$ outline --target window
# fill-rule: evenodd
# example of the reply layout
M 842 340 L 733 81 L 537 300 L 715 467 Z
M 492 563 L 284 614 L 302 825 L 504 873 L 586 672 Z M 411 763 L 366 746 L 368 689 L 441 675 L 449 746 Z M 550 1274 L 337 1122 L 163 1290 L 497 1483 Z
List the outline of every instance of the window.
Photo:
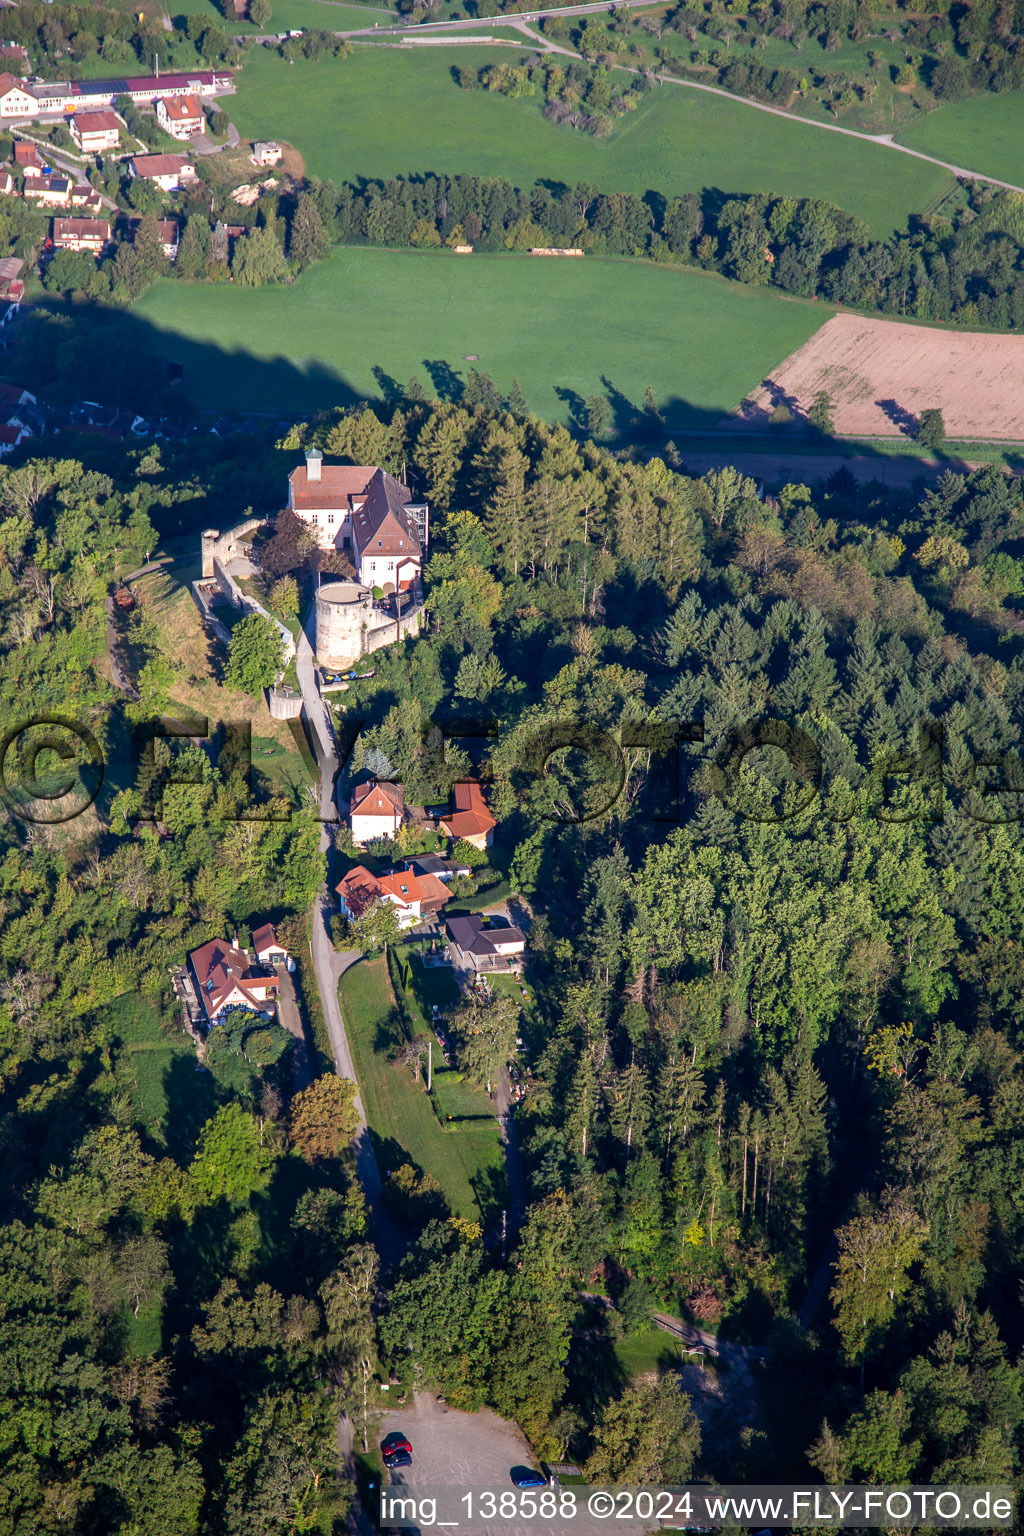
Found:
M 327 518 L 327 522 L 329 526 L 334 524 L 334 514 L 329 514 Z
M 378 540 L 378 549 L 382 549 L 382 540 Z
M 387 568 L 390 573 L 394 570 L 394 561 L 389 561 Z

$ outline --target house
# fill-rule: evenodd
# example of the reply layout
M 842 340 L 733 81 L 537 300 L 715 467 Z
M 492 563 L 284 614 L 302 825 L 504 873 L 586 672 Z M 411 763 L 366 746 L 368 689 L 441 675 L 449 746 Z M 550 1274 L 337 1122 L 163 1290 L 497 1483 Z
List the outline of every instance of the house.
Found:
M 176 220 L 158 220 L 158 228 L 165 257 L 172 262 L 177 259 L 180 236 L 180 226 Z
M 102 197 L 86 184 L 80 183 L 73 186 L 70 200 L 71 206 L 81 209 L 84 217 L 97 217 L 101 215 L 104 207 Z
M 21 424 L 10 424 L 8 425 L 0 425 L 0 457 L 6 456 L 23 441 L 32 436 Z
M 0 258 L 0 298 L 8 298 L 13 297 L 17 289 L 24 290 L 24 285 L 21 279 L 21 274 L 25 264 L 21 258 L 15 257 Z M 23 395 L 34 404 L 36 398 L 23 391 Z
M 16 167 L 20 167 L 26 177 L 31 175 L 42 176 L 42 163 L 39 157 L 37 146 L 32 142 L 16 141 L 13 147 L 13 162 Z
M 186 140 L 203 131 L 205 124 L 203 111 L 197 98 L 192 95 L 161 97 L 157 99 L 155 113 L 158 123 L 171 136 L 180 140 Z
M 267 923 L 256 929 L 252 936 L 253 951 L 261 965 L 275 965 L 287 963 L 290 957 L 285 947 L 278 941 L 273 924 Z
M 491 845 L 496 821 L 488 809 L 479 784 L 475 781 L 467 781 L 455 785 L 453 795 L 455 811 L 440 818 L 439 828 L 443 834 L 453 839 L 466 841 L 476 848 L 483 850 Z
M 9 59 L 28 68 L 30 61 L 27 49 L 22 45 L 9 42 L 0 46 L 0 59 Z
M 273 141 L 260 141 L 253 144 L 252 161 L 257 166 L 272 166 L 280 163 L 283 153 L 281 146 Z
M 76 112 L 71 119 L 70 132 L 75 142 L 84 153 L 97 154 L 119 147 L 121 122 L 113 111 Z
M 419 585 L 423 554 L 428 542 L 428 506 L 414 499 L 411 492 L 380 467 L 366 466 L 323 465 L 322 454 L 315 448 L 306 453 L 306 464 L 292 471 L 289 477 L 288 507 L 309 526 L 321 548 L 339 550 L 350 558 L 360 583 L 369 588 L 378 587 L 386 594 L 411 591 Z
M 472 872 L 471 867 L 460 861 L 430 854 L 410 856 L 403 861 L 403 868 L 418 876 L 432 875 L 446 885 L 457 876 L 469 876 Z
M 54 207 L 65 206 L 69 203 L 72 183 L 68 177 L 50 175 L 25 181 L 24 196 L 32 199 L 44 207 Z
M 134 155 L 130 163 L 132 176 L 153 180 L 164 192 L 177 191 L 181 184 L 196 179 L 195 167 L 183 156 L 171 154 Z
M 52 238 L 55 248 L 76 251 L 86 251 L 98 258 L 112 241 L 110 220 L 68 217 L 54 219 L 52 225 Z
M 442 883 L 433 876 L 418 877 L 404 870 L 378 877 L 362 866 L 356 866 L 345 875 L 336 887 L 341 913 L 351 919 L 357 919 L 377 901 L 386 900 L 394 904 L 400 929 L 412 927 L 438 912 L 450 898 L 450 893 Z
M 8 119 L 33 117 L 39 112 L 39 103 L 35 96 L 26 88 L 24 84 L 8 71 L 3 71 L 0 75 L 0 119 Z
M 4 168 L 0 170 L 0 194 L 5 195 L 16 195 L 16 190 L 14 180 L 9 170 Z
M 380 837 L 394 837 L 404 820 L 404 791 L 403 786 L 382 781 L 373 780 L 355 787 L 350 802 L 350 826 L 353 843 L 361 847 Z
M 478 913 L 463 917 L 451 917 L 446 920 L 446 929 L 450 942 L 457 952 L 457 961 L 477 972 L 500 970 L 506 970 L 521 960 L 525 950 L 525 935 L 515 926 L 487 923 Z
M 0 414 L 9 413 L 24 405 L 36 406 L 37 400 L 36 396 L 20 386 L 0 381 Z
M 189 963 L 195 979 L 196 989 L 208 1021 L 211 1025 L 219 1023 L 227 1009 L 237 1007 L 262 1012 L 272 1012 L 279 989 L 279 978 L 266 966 L 252 965 L 246 952 L 222 939 L 215 939 L 189 954 Z

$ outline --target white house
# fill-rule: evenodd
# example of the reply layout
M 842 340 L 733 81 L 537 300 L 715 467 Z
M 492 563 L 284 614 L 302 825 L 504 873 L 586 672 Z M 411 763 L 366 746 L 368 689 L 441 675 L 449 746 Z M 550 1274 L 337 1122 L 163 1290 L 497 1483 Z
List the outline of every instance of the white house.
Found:
M 77 112 L 71 119 L 70 130 L 73 139 L 83 152 L 92 154 L 101 153 L 119 147 L 121 122 L 114 111 Z
M 150 179 L 165 192 L 177 191 L 182 183 L 196 179 L 195 167 L 183 156 L 172 154 L 135 155 L 130 162 L 132 175 L 137 177 Z
M 35 96 L 31 94 L 24 84 L 8 71 L 4 71 L 0 76 L 0 119 L 11 119 L 35 117 L 39 110 L 39 104 Z
M 160 126 L 171 136 L 180 140 L 186 140 L 202 132 L 204 127 L 204 115 L 198 99 L 192 95 L 161 97 L 156 102 L 155 115 Z
M 219 1023 L 227 1009 L 239 1008 L 268 1013 L 273 1011 L 279 991 L 279 978 L 265 965 L 255 969 L 244 951 L 224 940 L 215 939 L 190 954 L 189 960 L 195 980 L 196 989 L 209 1023 Z
M 254 931 L 252 935 L 253 951 L 261 965 L 275 965 L 285 963 L 290 959 L 287 949 L 277 939 L 273 924 L 266 923 Z
M 351 919 L 357 919 L 377 902 L 383 900 L 391 902 L 395 907 L 399 927 L 403 929 L 413 927 L 439 911 L 452 896 L 443 883 L 431 875 L 417 876 L 404 869 L 378 878 L 363 866 L 356 866 L 346 874 L 336 886 L 341 913 Z
M 378 587 L 386 594 L 412 591 L 419 583 L 428 536 L 428 505 L 414 499 L 411 492 L 380 467 L 325 465 L 319 449 L 307 451 L 305 465 L 293 470 L 289 477 L 289 506 L 310 528 L 321 548 L 338 550 L 350 557 L 360 583 L 369 588 Z
M 404 817 L 404 788 L 400 785 L 373 780 L 355 787 L 350 801 L 350 827 L 353 842 L 361 848 L 379 837 L 394 837 L 401 825 Z

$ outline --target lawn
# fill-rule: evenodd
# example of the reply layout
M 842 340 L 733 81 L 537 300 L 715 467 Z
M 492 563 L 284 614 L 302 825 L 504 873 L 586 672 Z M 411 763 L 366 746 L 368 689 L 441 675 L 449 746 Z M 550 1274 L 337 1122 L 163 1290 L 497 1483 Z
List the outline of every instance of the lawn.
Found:
M 104 1012 L 104 1021 L 114 1035 L 112 1054 L 115 1076 L 120 1088 L 129 1095 L 139 1125 L 159 1149 L 191 1150 L 189 1128 L 181 1121 L 185 1100 L 191 1098 L 200 1118 L 190 1111 L 186 1117 L 195 1130 L 214 1111 L 215 1096 L 209 1075 L 196 1071 L 195 1049 L 185 1032 L 169 1033 L 163 1028 L 161 1008 L 157 1001 L 133 992 L 118 997 Z
M 985 94 L 939 107 L 896 135 L 901 143 L 970 170 L 977 171 L 1024 187 L 1024 91 Z
M 272 16 L 266 27 L 260 28 L 247 21 L 226 22 L 223 9 L 209 0 L 178 0 L 168 8 L 173 17 L 196 14 L 208 17 L 213 24 L 232 35 L 278 32 L 293 29 L 306 28 L 330 31 L 354 29 L 373 25 L 378 19 L 382 25 L 395 21 L 395 13 L 381 5 L 344 4 L 342 0 L 272 0 Z
M 936 199 L 951 179 L 938 168 L 840 134 L 826 132 L 679 84 L 658 87 L 603 140 L 546 121 L 540 98 L 513 100 L 489 91 L 464 92 L 452 82 L 451 68 L 517 58 L 511 50 L 480 47 L 357 47 L 349 60 L 288 65 L 267 49 L 256 50 L 245 64 L 229 111 L 245 137 L 284 139 L 296 145 L 312 174 L 341 180 L 435 171 L 505 177 L 525 187 L 537 180 L 588 181 L 605 191 L 681 193 L 715 187 L 727 192 L 767 191 L 832 200 L 864 219 L 881 238 Z
M 507 390 L 517 377 L 533 410 L 550 419 L 563 419 L 590 394 L 609 394 L 619 429 L 638 415 L 646 386 L 652 385 L 670 430 L 708 428 L 831 316 L 829 308 L 728 282 L 713 275 L 613 259 L 553 260 L 501 254 L 461 258 L 445 251 L 340 249 L 291 286 L 251 289 L 161 281 L 146 294 L 133 313 L 157 329 L 145 343 L 183 365 L 186 391 L 200 407 L 217 408 L 228 398 L 235 407 L 300 413 L 361 398 L 379 398 L 377 368 L 404 384 L 414 372 L 443 390 L 448 368 L 465 377 L 469 354 Z
M 496 1216 L 497 1201 L 504 1184 L 503 1159 L 495 1120 L 475 1130 L 451 1134 L 441 1129 L 422 1085 L 414 1080 L 410 1071 L 392 1066 L 385 1056 L 390 1046 L 404 1039 L 383 958 L 360 962 L 342 975 L 339 995 L 363 1101 L 381 1168 L 384 1174 L 408 1161 L 438 1180 L 454 1214 L 491 1224 Z

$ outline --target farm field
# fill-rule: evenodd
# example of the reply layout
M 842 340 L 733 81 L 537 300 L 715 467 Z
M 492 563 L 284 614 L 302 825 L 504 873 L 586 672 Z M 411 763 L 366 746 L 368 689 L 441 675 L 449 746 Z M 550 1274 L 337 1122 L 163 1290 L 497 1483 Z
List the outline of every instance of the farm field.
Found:
M 968 169 L 978 171 L 1019 186 L 1024 186 L 1024 91 L 984 94 L 939 107 L 896 135 L 900 143 Z
M 464 377 L 469 365 L 487 370 L 506 391 L 517 377 L 533 410 L 562 421 L 588 394 L 609 394 L 619 429 L 629 425 L 651 384 L 670 429 L 706 427 L 717 421 L 829 317 L 829 308 L 737 285 L 711 275 L 613 259 L 556 260 L 507 255 L 456 257 L 447 251 L 341 249 L 291 286 L 254 289 L 161 282 L 149 291 L 133 312 L 156 328 L 146 343 L 184 366 L 185 389 L 198 406 L 217 410 L 228 398 L 236 408 L 294 413 L 381 395 L 374 368 L 404 384 L 414 372 L 443 390 L 447 368 Z
M 840 434 L 855 436 L 897 436 L 913 430 L 920 410 L 940 406 L 950 438 L 1024 439 L 1024 337 L 940 330 L 841 313 L 833 318 L 796 352 L 772 371 L 766 385 L 752 396 L 754 409 L 744 413 L 746 422 L 762 426 L 767 409 L 781 401 L 804 415 L 817 391 L 826 390 L 835 400 L 835 427 Z
M 245 137 L 285 139 L 298 147 L 311 174 L 340 180 L 433 171 L 501 176 L 526 187 L 539 178 L 591 182 L 601 190 L 676 195 L 709 187 L 731 192 L 765 191 L 832 200 L 866 221 L 879 238 L 938 200 L 953 181 L 941 168 L 838 134 L 828 133 L 681 85 L 663 85 L 616 126 L 610 139 L 600 140 L 545 120 L 540 100 L 513 100 L 488 91 L 460 91 L 451 78 L 452 65 L 481 67 L 497 58 L 515 60 L 512 50 L 481 47 L 394 48 L 357 46 L 349 60 L 288 64 L 266 49 L 255 50 L 240 74 L 231 114 Z
M 378 19 L 383 25 L 394 20 L 396 13 L 384 6 L 355 4 L 349 5 L 342 0 L 273 0 L 271 21 L 263 29 L 247 21 L 226 21 L 223 10 L 210 0 L 177 0 L 169 9 L 172 16 L 197 14 L 208 17 L 213 24 L 232 35 L 267 32 L 281 32 L 294 28 L 312 28 L 330 31 L 353 29 L 370 26 Z

